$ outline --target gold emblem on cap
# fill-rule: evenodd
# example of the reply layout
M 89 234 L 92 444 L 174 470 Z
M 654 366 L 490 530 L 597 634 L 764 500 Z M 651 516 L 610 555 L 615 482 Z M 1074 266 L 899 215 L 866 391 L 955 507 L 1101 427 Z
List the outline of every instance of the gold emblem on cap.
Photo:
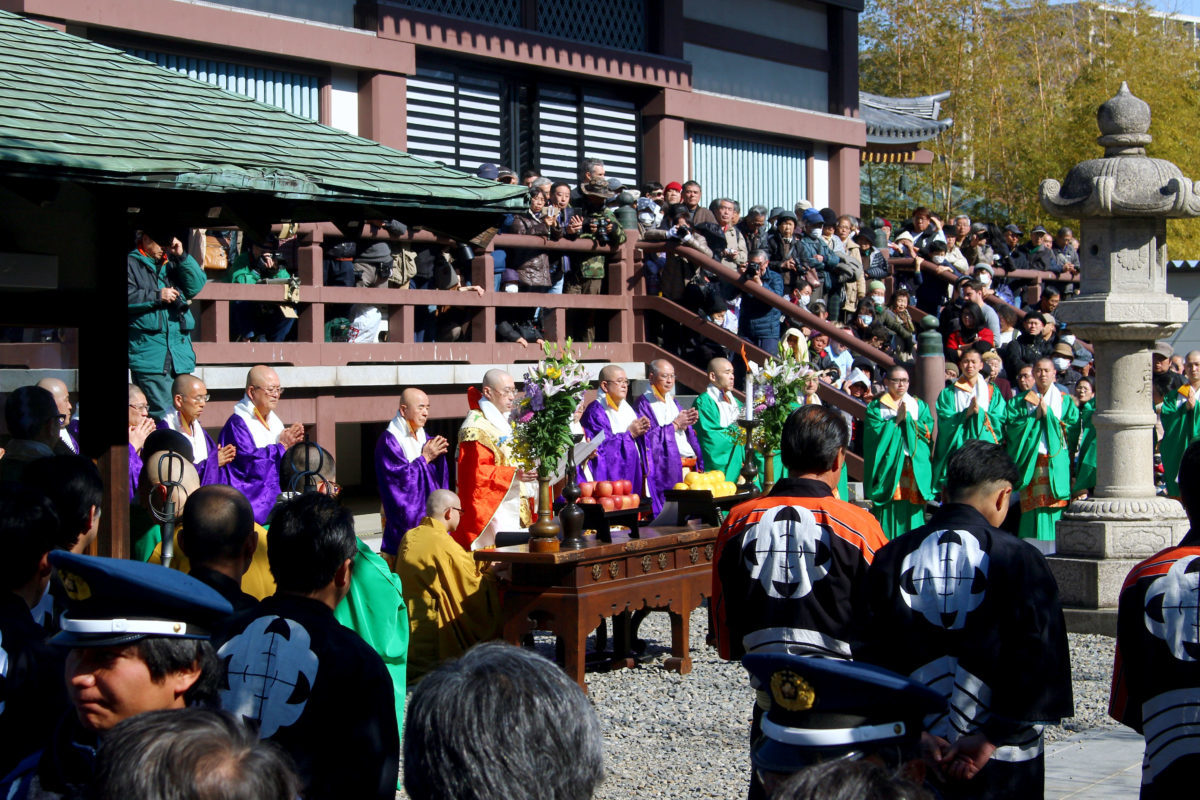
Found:
M 179 633 L 182 629 L 182 625 L 178 622 L 173 625 L 173 630 L 175 633 Z
M 82 577 L 70 572 L 59 569 L 59 575 L 68 598 L 75 601 L 83 601 L 89 599 L 92 595 L 89 584 Z
M 777 706 L 789 711 L 804 711 L 812 708 L 815 701 L 815 692 L 812 686 L 799 675 L 789 670 L 780 670 L 772 674 L 770 683 L 772 699 Z

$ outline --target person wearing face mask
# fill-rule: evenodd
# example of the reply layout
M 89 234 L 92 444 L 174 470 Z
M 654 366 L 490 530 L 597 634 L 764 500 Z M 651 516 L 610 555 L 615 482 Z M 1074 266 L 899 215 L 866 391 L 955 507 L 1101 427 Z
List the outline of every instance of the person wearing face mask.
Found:
M 1076 385 L 1083 374 L 1071 366 L 1074 358 L 1074 352 L 1071 344 L 1061 340 L 1053 346 L 1052 358 L 1056 371 L 1056 382 L 1070 393 L 1073 394 Z
M 915 343 L 915 324 L 909 306 L 910 292 L 901 286 L 894 291 L 886 307 L 879 314 L 879 322 L 893 332 L 898 356 L 905 360 L 911 358 Z
M 847 347 L 839 341 L 831 338 L 828 345 L 827 350 L 833 363 L 837 366 L 842 376 L 849 375 L 853 366 L 854 358 L 854 353 Z M 846 330 L 846 326 L 838 325 L 839 328 Z
M 863 227 L 854 234 L 853 240 L 858 246 L 866 280 L 870 281 L 874 280 L 882 281 L 893 274 L 892 268 L 887 259 L 886 232 Z M 879 246 L 882 239 L 882 247 Z
M 935 314 L 940 313 L 951 293 L 949 285 L 967 276 L 960 272 L 946 259 L 946 245 L 944 241 L 938 240 L 929 243 L 922 253 L 924 258 L 936 266 L 937 276 L 924 275 L 921 283 L 917 290 L 917 302 L 920 307 Z
M 850 330 L 855 336 L 861 340 L 866 341 L 868 337 L 868 332 L 875 320 L 875 308 L 872 300 L 865 298 L 858 303 L 854 316 L 850 324 Z
M 1075 386 L 1074 397 L 1080 412 L 1080 436 L 1073 471 L 1074 476 L 1071 490 L 1072 498 L 1076 499 L 1086 495 L 1096 487 L 1096 433 L 1092 418 L 1095 410 L 1095 395 L 1093 378 L 1081 377 Z
M 1012 290 L 1001 280 L 995 278 L 993 265 L 985 263 L 977 263 L 973 269 L 974 279 L 982 285 L 984 297 L 994 296 L 1010 305 L 1015 305 L 1015 299 Z
M 795 304 L 801 307 L 812 311 L 812 304 L 813 291 L 811 287 L 806 284 L 793 288 L 788 295 L 789 299 Z
M 1080 418 L 1079 411 L 1072 399 L 1054 383 L 1056 373 L 1052 358 L 1041 358 L 1033 366 L 1034 388 L 1014 399 L 1009 408 L 1006 435 L 1009 454 L 1017 464 L 1021 475 L 1019 537 L 1051 544 L 1055 538 L 1055 527 L 1069 500 L 1071 484 L 1070 468 L 1072 459 L 1071 444 L 1077 442 Z

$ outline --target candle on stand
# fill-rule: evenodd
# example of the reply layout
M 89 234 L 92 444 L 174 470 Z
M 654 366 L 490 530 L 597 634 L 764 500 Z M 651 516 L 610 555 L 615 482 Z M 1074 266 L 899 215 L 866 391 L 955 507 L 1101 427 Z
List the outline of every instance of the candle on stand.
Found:
M 748 368 L 745 379 L 745 394 L 746 398 L 744 411 L 746 421 L 751 421 L 753 418 L 753 405 L 754 401 L 753 390 L 753 377 Z

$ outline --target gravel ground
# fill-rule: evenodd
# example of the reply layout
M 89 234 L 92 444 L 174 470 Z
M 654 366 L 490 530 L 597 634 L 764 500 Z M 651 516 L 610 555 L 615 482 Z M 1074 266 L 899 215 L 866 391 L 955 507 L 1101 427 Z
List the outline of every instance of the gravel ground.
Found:
M 700 607 L 691 617 L 692 672 L 684 676 L 662 669 L 662 663 L 669 655 L 669 625 L 667 614 L 651 614 L 641 626 L 640 635 L 648 641 L 647 660 L 636 669 L 588 672 L 589 694 L 604 731 L 606 777 L 596 795 L 596 800 L 673 800 L 726 799 L 744 797 L 749 773 L 748 738 L 752 698 L 743 668 L 738 663 L 719 660 L 715 648 L 706 645 L 707 611 Z M 1090 728 L 1116 725 L 1106 714 L 1113 653 L 1113 639 L 1104 636 L 1070 634 L 1076 715 L 1046 730 L 1046 741 L 1053 742 Z M 553 658 L 553 638 L 539 633 L 536 648 L 545 656 Z

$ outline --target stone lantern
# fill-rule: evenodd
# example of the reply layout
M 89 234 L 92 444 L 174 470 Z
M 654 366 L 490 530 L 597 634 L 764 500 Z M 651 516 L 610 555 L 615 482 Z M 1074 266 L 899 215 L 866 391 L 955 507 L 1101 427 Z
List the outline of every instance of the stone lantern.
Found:
M 1097 484 L 1091 497 L 1071 503 L 1056 529 L 1056 555 L 1050 559 L 1072 630 L 1115 634 L 1117 596 L 1127 572 L 1139 561 L 1180 540 L 1189 526 L 1180 503 L 1156 496 L 1153 474 L 1153 430 L 1156 420 L 1153 407 L 1151 346 L 1187 321 L 1188 305 L 1166 291 L 1166 219 L 1200 217 L 1200 189 L 1171 162 L 1147 157 L 1151 109 L 1122 83 L 1117 95 L 1100 106 L 1097 115 L 1105 157 L 1082 162 L 1070 170 L 1064 182 L 1045 180 L 1040 186 L 1040 202 L 1056 218 L 1080 218 L 1081 291 L 1076 297 L 1062 302 L 1057 312 L 1077 334 L 1094 345 L 1097 375 L 1095 425 L 1097 440 Z

